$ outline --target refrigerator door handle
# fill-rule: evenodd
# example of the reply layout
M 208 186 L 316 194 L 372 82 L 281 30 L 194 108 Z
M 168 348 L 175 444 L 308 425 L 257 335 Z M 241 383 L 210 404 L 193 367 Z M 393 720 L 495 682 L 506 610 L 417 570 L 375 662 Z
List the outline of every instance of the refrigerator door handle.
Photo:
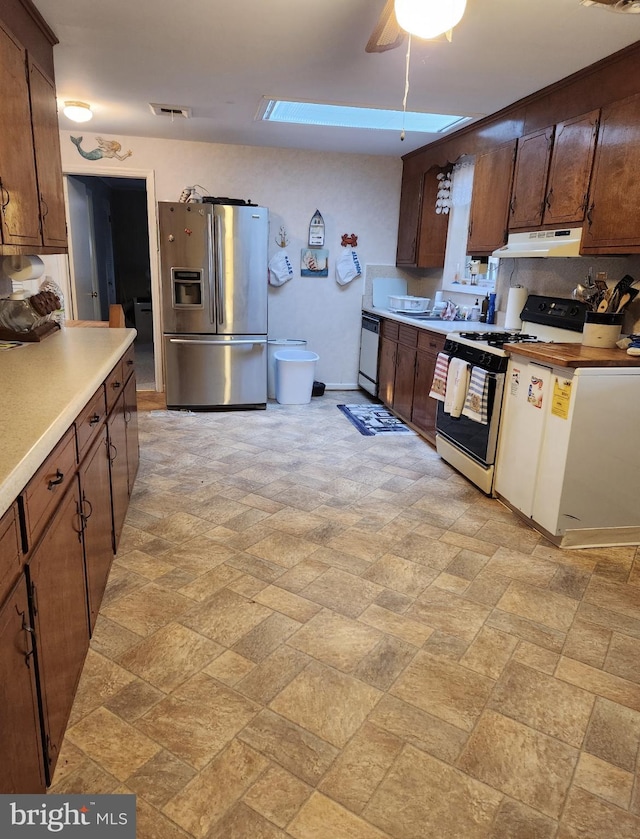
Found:
M 209 241 L 209 246 L 207 249 L 207 264 L 209 283 L 210 313 L 210 320 L 212 324 L 216 325 L 217 313 L 217 300 L 215 276 L 215 269 L 213 255 L 213 249 L 216 245 L 213 226 L 213 214 L 207 216 L 207 229 Z
M 224 298 L 222 254 L 222 248 L 220 244 L 222 234 L 220 217 L 214 213 L 215 236 L 214 240 L 215 254 L 215 280 L 217 308 L 217 321 L 221 326 L 225 321 Z
M 169 343 L 180 344 L 209 345 L 231 346 L 244 345 L 250 345 L 265 344 L 267 339 L 249 339 L 227 340 L 207 340 L 180 338 L 170 338 Z

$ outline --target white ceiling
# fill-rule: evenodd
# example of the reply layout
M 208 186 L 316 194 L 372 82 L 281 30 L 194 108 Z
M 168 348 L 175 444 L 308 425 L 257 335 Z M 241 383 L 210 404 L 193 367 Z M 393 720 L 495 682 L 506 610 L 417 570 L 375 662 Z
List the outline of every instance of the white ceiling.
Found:
M 35 0 L 36 5 L 60 40 L 54 51 L 58 100 L 83 99 L 94 108 L 94 120 L 81 128 L 84 134 L 145 136 L 170 139 L 400 156 L 435 139 L 438 135 L 408 133 L 403 143 L 398 132 L 276 125 L 254 120 L 263 96 L 292 98 L 401 109 L 404 90 L 406 46 L 380 54 L 365 54 L 365 46 L 385 0 L 118 0 L 102 3 L 89 0 Z M 487 115 L 640 39 L 640 15 L 615 14 L 603 8 L 581 6 L 578 0 L 469 0 L 464 18 L 454 30 L 452 43 L 412 40 L 408 109 L 480 116 Z M 149 106 L 151 102 L 190 107 L 192 119 L 152 116 Z M 60 129 L 77 131 L 79 127 L 60 114 Z

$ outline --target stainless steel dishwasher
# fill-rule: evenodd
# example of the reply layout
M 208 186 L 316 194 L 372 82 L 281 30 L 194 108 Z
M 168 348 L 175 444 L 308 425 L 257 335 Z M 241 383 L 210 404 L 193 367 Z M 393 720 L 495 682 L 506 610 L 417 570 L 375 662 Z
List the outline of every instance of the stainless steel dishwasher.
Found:
M 362 319 L 358 385 L 372 395 L 377 397 L 378 391 L 378 364 L 380 321 L 380 317 L 362 312 Z

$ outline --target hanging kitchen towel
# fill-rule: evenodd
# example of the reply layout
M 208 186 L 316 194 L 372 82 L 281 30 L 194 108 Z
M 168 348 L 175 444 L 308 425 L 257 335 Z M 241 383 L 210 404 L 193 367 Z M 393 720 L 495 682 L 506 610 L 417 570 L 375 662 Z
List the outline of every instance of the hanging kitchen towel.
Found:
M 447 382 L 447 375 L 449 363 L 449 356 L 443 353 L 439 353 L 437 357 L 432 385 L 429 396 L 440 401 L 445 401 Z
M 345 285 L 361 275 L 361 269 L 358 257 L 356 251 L 348 247 L 345 252 L 336 260 L 336 280 L 339 285 Z
M 462 359 L 452 358 L 449 363 L 447 379 L 447 383 L 444 406 L 444 411 L 454 417 L 459 417 L 464 406 L 469 383 L 469 366 L 467 362 Z
M 488 401 L 489 375 L 486 370 L 478 367 L 473 367 L 471 373 L 467 394 L 462 412 L 463 415 L 479 423 L 486 425 L 488 421 Z
M 289 256 L 285 250 L 281 250 L 273 256 L 268 265 L 269 271 L 269 284 L 275 286 L 280 286 L 289 280 L 293 277 L 293 268 Z

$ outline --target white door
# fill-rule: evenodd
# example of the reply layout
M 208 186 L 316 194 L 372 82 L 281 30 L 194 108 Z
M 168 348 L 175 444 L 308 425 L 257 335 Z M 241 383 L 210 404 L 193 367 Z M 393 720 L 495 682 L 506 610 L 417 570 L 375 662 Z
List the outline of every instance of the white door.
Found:
M 71 278 L 71 287 L 74 291 L 74 318 L 81 320 L 101 320 L 98 280 L 94 249 L 92 206 L 85 185 L 76 179 L 68 176 L 66 179 L 68 200 L 69 224 L 68 234 L 69 242 L 69 261 Z

